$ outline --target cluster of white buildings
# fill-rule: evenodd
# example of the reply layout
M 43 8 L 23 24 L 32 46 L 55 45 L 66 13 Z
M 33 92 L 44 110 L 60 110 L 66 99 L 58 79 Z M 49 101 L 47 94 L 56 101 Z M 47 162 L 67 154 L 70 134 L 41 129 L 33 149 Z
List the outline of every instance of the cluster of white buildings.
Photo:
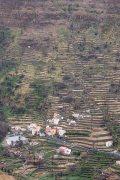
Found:
M 55 113 L 54 114 L 52 119 L 49 119 L 46 121 L 53 125 L 58 125 L 61 119 L 62 120 L 64 118 L 59 115 L 61 114 Z
M 48 125 L 47 124 L 45 131 L 46 135 L 51 136 L 53 136 L 57 134 L 61 137 L 63 137 L 63 135 L 67 132 L 61 128 L 63 127 L 58 127 L 56 126 L 52 128 Z
M 82 119 L 87 118 L 91 118 L 91 115 L 89 114 L 82 114 L 74 113 L 71 115 L 75 118 L 79 118 Z
M 15 132 L 25 132 L 27 130 L 24 128 L 19 127 L 21 126 L 14 126 L 10 128 L 12 129 L 11 130 Z
M 67 131 L 63 129 L 63 128 L 59 126 L 59 122 L 64 119 L 63 118 L 60 114 L 59 114 L 55 112 L 52 119 L 48 119 L 47 121 L 48 125 L 46 125 L 45 132 L 46 133 L 42 133 L 40 132 L 41 130 L 41 126 L 38 125 L 33 123 L 29 124 L 27 128 L 25 129 L 26 128 L 22 128 L 19 126 L 15 126 L 11 128 L 14 132 L 25 132 L 25 131 L 33 133 L 31 134 L 33 135 L 37 135 L 41 136 L 41 137 L 46 135 L 54 137 L 52 136 L 57 135 L 60 137 L 63 137 L 66 132 Z M 11 137 L 8 137 L 7 141 L 6 139 L 8 145 L 10 145 L 14 143 L 14 144 L 21 139 L 23 142 L 24 143 L 28 143 L 28 142 L 27 138 L 26 138 L 22 136 L 21 137 L 19 136 L 15 136 Z M 58 150 L 57 148 L 57 153 L 64 155 L 70 155 L 71 153 L 71 149 L 67 148 L 68 147 L 61 146 Z M 89 113 L 89 109 L 87 112 L 87 115 L 83 114 L 84 115 L 77 114 L 79 113 L 74 113 L 72 114 L 73 118 L 85 118 L 90 117 Z M 76 126 L 76 121 L 72 119 L 67 119 L 67 122 L 69 126 Z M 37 142 L 30 142 L 30 145 L 37 145 Z
M 87 109 L 84 114 L 75 113 L 73 112 L 72 116 L 75 118 L 82 118 L 80 119 L 87 118 L 91 118 L 90 111 L 90 109 Z
M 54 127 L 49 127 L 51 126 L 47 125 L 45 131 L 46 135 L 50 136 L 59 135 L 60 137 L 64 137 L 62 136 L 67 132 L 61 128 L 63 127 L 56 126 L 60 123 L 59 122 L 64 118 L 59 115 L 61 114 L 55 113 L 54 113 L 53 117 L 50 121 L 48 118 L 47 122 L 50 122 L 48 123 Z
M 32 133 L 32 135 L 38 135 L 42 137 L 43 136 L 51 136 L 58 135 L 59 137 L 63 137 L 66 132 L 63 128 L 59 126 L 59 122 L 64 119 L 61 116 L 61 115 L 57 113 L 54 113 L 53 118 L 47 120 L 48 126 L 47 124 L 44 133 L 42 133 L 40 132 L 42 128 L 39 125 L 32 123 L 25 129 L 26 128 L 22 128 L 19 126 L 15 126 L 11 127 L 12 131 L 12 132 L 18 132 L 17 136 L 16 133 L 15 134 L 14 136 L 9 136 L 6 140 L 7 144 L 15 146 L 17 142 L 21 140 L 23 143 L 24 144 L 28 143 L 32 146 L 39 144 L 36 142 L 31 142 L 29 143 L 28 139 L 21 135 L 20 134 L 21 131 L 22 133 L 27 131 Z M 86 110 L 86 113 L 84 114 L 74 113 L 72 114 L 73 118 L 74 119 L 67 119 L 67 122 L 69 126 L 76 126 L 76 119 L 82 118 L 89 118 L 91 117 L 90 112 L 90 110 Z M 63 155 L 70 155 L 72 150 L 66 147 L 62 146 L 60 148 L 56 150 L 57 153 Z M 113 141 L 107 141 L 106 143 L 106 147 L 109 147 L 113 145 Z M 120 165 L 120 161 L 116 161 L 116 165 Z M 39 158 L 41 158 L 42 160 L 43 157 L 40 153 Z
M 28 131 L 32 132 L 32 135 L 36 135 L 35 134 L 39 135 L 41 128 L 42 127 L 35 124 L 31 124 L 27 127 Z

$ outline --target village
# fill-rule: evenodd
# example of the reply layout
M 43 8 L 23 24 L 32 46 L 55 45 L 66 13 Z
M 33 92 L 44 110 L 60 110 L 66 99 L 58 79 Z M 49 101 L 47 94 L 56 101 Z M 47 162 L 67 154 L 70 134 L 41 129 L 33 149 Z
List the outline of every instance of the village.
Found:
M 23 168 L 19 171 L 23 174 L 26 172 L 31 163 L 38 168 L 42 172 L 46 170 L 45 166 L 46 158 L 48 154 L 51 154 L 50 158 L 52 158 L 52 164 L 54 164 L 53 162 L 59 157 L 63 158 L 70 157 L 69 163 L 69 167 L 73 167 L 75 166 L 74 162 L 71 161 L 74 153 L 74 148 L 84 152 L 82 156 L 84 157 L 84 153 L 86 152 L 87 154 L 92 153 L 105 153 L 116 158 L 120 158 L 120 155 L 117 150 L 115 150 L 105 151 L 97 149 L 93 146 L 94 147 L 86 146 L 81 146 L 73 141 L 69 142 L 67 139 L 67 130 L 61 126 L 62 121 L 66 121 L 67 126 L 72 128 L 77 127 L 78 122 L 83 119 L 86 118 L 91 118 L 90 111 L 91 110 L 86 110 L 86 113 L 81 114 L 77 113 L 72 113 L 72 115 L 73 119 L 64 119 L 59 113 L 55 112 L 52 119 L 47 119 L 45 128 L 44 128 L 39 125 L 33 123 L 29 124 L 26 128 L 24 125 L 20 126 L 11 126 L 11 130 L 8 134 L 6 138 L 3 142 L 3 145 L 8 146 L 8 149 L 7 156 L 13 157 L 19 159 L 24 159 Z M 54 140 L 55 145 L 51 148 L 45 149 L 44 146 L 45 142 L 49 140 Z M 106 140 L 105 145 L 108 150 L 112 145 L 113 147 L 113 141 L 107 141 Z M 9 166 L 3 159 L 1 163 L 2 163 L 3 167 Z M 116 159 L 115 166 L 120 166 L 120 161 Z M 105 176 L 107 171 L 107 170 L 102 172 L 102 175 Z M 61 172 L 61 166 L 59 168 L 59 172 Z M 18 178 L 19 177 L 19 173 L 17 173 Z M 62 165 L 63 168 L 66 164 Z M 42 148 L 36 148 L 40 146 Z
M 18 142 L 21 141 L 22 141 L 23 144 L 25 144 L 29 143 L 29 141 L 28 139 L 24 137 L 24 133 L 30 133 L 34 136 L 35 135 L 39 136 L 43 138 L 44 136 L 44 138 L 49 136 L 54 137 L 54 136 L 58 138 L 62 138 L 62 140 L 63 140 L 65 136 L 66 130 L 62 129 L 63 128 L 59 126 L 60 121 L 64 120 L 63 119 L 60 114 L 56 113 L 55 112 L 52 119 L 50 119 L 46 120 L 46 125 L 45 129 L 42 129 L 42 127 L 36 124 L 31 123 L 31 124 L 26 127 L 28 128 L 22 128 L 19 126 L 12 126 L 11 128 L 11 132 L 8 133 L 8 137 L 6 138 L 6 142 L 8 146 L 15 147 Z M 64 147 L 60 147 L 56 152 L 65 155 L 70 155 L 71 153 L 71 149 L 67 149 L 69 148 L 62 146 Z M 69 127 L 70 126 L 76 126 L 76 121 L 74 120 L 67 119 L 66 121 Z M 81 115 L 73 113 L 72 116 L 77 119 L 80 118 L 88 117 L 91 115 Z M 39 144 L 36 142 L 30 142 L 30 145 L 34 145 Z
M 38 0 L 21 0 L 5 1 L 1 0 L 0 5 L 0 101 L 0 178 L 7 180 L 11 178 L 4 179 L 6 174 L 14 178 L 13 180 L 112 180 L 120 179 L 120 81 L 120 40 L 119 36 L 120 4 L 119 0 L 108 0 L 104 1 L 88 0 Z

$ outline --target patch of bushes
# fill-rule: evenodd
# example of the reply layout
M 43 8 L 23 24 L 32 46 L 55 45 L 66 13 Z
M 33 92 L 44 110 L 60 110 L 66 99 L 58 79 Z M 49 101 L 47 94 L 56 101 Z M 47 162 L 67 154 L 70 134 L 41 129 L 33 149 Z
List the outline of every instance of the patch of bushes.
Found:
M 10 30 L 9 29 L 2 26 L 0 26 L 0 54 L 2 55 L 6 54 L 5 48 L 5 44 L 8 44 L 8 42 L 7 42 L 10 37 Z
M 6 76 L 3 82 L 0 83 L 0 96 L 2 97 L 6 97 L 11 95 L 15 95 L 14 94 L 13 88 L 15 88 L 16 84 L 19 80 L 19 77 L 17 76 Z
M 120 84 L 111 83 L 109 90 L 110 93 L 116 94 L 120 94 Z
M 66 134 L 67 135 L 80 136 L 84 136 L 88 137 L 90 134 L 89 130 L 88 132 L 84 132 L 74 131 L 67 131 Z
M 73 155 L 78 156 L 80 156 L 81 152 L 80 154 L 80 151 L 75 151 L 77 152 L 73 152 Z
M 66 88 L 66 87 L 65 83 L 61 82 L 57 82 L 55 83 L 54 84 L 54 88 L 56 91 L 61 90 Z
M 63 78 L 64 81 L 70 80 L 72 78 L 68 75 L 65 75 Z
M 47 97 L 49 93 L 50 87 L 49 85 L 45 84 L 42 82 L 35 82 L 31 85 L 34 87 L 33 94 L 35 94 L 39 97 L 46 98 Z
M 71 96 L 67 96 L 65 99 L 66 104 L 67 103 L 71 103 L 73 99 L 73 97 Z
M 73 97 L 69 95 L 65 97 L 60 99 L 61 102 L 70 103 L 73 101 Z
M 14 106 L 10 108 L 12 109 L 11 110 L 12 114 L 16 114 L 21 115 L 25 114 L 26 110 L 26 108 L 24 107 L 18 107 Z
M 4 122 L 1 122 L 0 120 L 0 141 L 5 137 L 9 130 L 10 129 L 8 125 Z M 2 148 L 2 147 L 1 146 L 1 148 Z

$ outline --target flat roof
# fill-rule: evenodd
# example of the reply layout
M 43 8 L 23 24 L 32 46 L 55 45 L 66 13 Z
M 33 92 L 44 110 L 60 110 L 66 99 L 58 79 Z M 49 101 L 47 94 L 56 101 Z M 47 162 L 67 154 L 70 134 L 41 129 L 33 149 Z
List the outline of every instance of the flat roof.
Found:
M 8 144 L 11 144 L 12 140 L 14 142 L 19 141 L 19 138 L 20 137 L 20 140 L 25 141 L 23 140 L 27 140 L 28 139 L 23 136 L 13 136 L 12 137 L 8 137 L 6 140 Z

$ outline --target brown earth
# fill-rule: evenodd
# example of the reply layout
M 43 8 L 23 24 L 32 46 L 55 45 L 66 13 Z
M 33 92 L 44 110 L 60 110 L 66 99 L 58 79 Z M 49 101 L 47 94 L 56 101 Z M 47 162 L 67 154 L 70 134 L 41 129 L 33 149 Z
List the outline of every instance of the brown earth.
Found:
M 0 172 L 0 180 L 9 180 L 7 179 L 12 180 L 17 180 L 13 177 L 8 175 L 1 171 Z

